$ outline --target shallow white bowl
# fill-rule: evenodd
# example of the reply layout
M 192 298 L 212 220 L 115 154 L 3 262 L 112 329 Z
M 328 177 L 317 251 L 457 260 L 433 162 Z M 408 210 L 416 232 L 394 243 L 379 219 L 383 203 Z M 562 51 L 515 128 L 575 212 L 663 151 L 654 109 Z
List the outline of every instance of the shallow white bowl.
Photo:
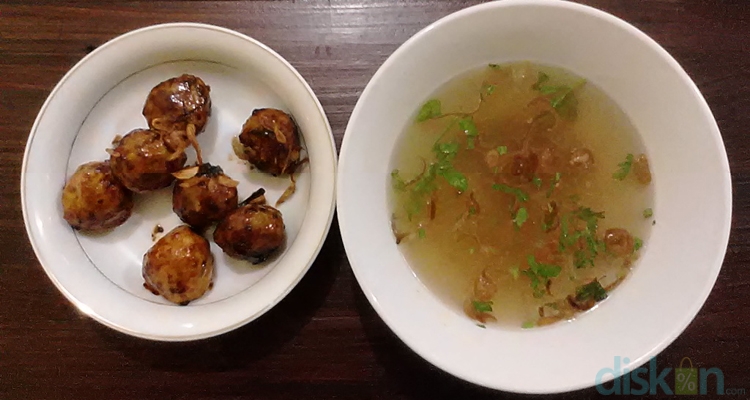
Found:
M 729 235 L 731 215 L 730 172 L 720 133 L 708 106 L 690 78 L 667 52 L 636 28 L 606 13 L 570 2 L 551 0 L 507 0 L 471 7 L 444 18 L 412 37 L 383 64 L 364 91 L 347 127 L 340 156 L 338 183 L 338 216 L 345 247 L 354 272 L 367 298 L 384 321 L 408 346 L 432 364 L 460 378 L 488 387 L 512 392 L 545 393 L 568 391 L 593 386 L 599 370 L 614 367 L 615 357 L 628 358 L 623 367 L 632 370 L 660 352 L 677 337 L 696 315 L 712 288 L 721 266 Z M 472 321 L 447 306 L 417 279 L 394 242 L 387 201 L 392 158 L 397 141 L 420 107 L 441 84 L 480 65 L 526 60 L 565 68 L 603 89 L 625 111 L 641 135 L 652 167 L 657 223 L 635 272 L 598 308 L 572 322 L 528 330 L 479 329 Z M 604 381 L 615 378 L 608 373 Z
M 24 157 L 21 186 L 23 212 L 29 238 L 44 269 L 57 288 L 84 313 L 114 329 L 143 338 L 174 341 L 198 339 L 223 333 L 257 318 L 283 298 L 304 275 L 318 253 L 329 230 L 335 203 L 336 150 L 330 127 L 323 110 L 310 87 L 288 62 L 264 45 L 244 35 L 215 26 L 187 23 L 151 26 L 117 37 L 85 57 L 59 82 L 43 106 L 32 129 Z M 142 256 L 153 243 L 151 235 L 157 223 L 167 232 L 181 223 L 171 208 L 171 188 L 137 197 L 133 216 L 123 225 L 105 235 L 87 235 L 73 231 L 62 218 L 61 190 L 67 177 L 83 162 L 108 159 L 106 150 L 116 136 L 147 125 L 140 111 L 151 88 L 160 82 L 183 73 L 198 75 L 211 87 L 212 113 L 205 132 L 198 136 L 205 161 L 222 166 L 227 174 L 240 182 L 239 193 L 241 200 L 261 186 L 265 189 L 272 205 L 289 184 L 289 178 L 275 178 L 253 171 L 232 153 L 231 138 L 239 134 L 242 125 L 255 108 L 276 107 L 291 113 L 299 125 L 310 161 L 299 173 L 297 192 L 279 208 L 285 219 L 288 238 L 285 249 L 276 257 L 259 267 L 228 258 L 212 241 L 212 251 L 216 260 L 214 286 L 205 296 L 182 308 L 144 290 L 141 274 Z

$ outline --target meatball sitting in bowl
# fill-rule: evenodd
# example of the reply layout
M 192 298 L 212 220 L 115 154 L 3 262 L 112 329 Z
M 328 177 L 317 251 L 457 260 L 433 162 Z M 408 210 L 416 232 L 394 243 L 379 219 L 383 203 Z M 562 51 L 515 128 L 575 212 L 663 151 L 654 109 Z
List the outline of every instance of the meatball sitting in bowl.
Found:
M 211 113 L 210 87 L 200 78 L 192 75 L 186 74 L 166 80 L 156 85 L 149 93 L 142 112 L 147 121 L 150 128 L 159 131 L 185 131 L 189 123 L 195 127 L 195 135 L 200 134 L 204 129 Z
M 161 135 L 151 130 L 136 129 L 123 137 L 113 150 L 109 150 L 110 162 L 113 174 L 123 185 L 132 191 L 138 193 L 156 190 L 169 186 L 174 180 L 172 173 L 179 171 L 186 164 L 187 157 L 184 151 L 170 147 L 164 140 Z
M 109 161 L 91 162 L 80 165 L 65 185 L 62 194 L 63 217 L 74 229 L 83 231 L 98 232 L 114 228 L 122 224 L 130 217 L 133 207 L 133 197 L 131 192 L 126 188 L 113 176 Z
M 204 229 L 213 223 L 219 221 L 238 206 L 237 182 L 225 175 L 221 167 L 208 164 L 201 165 L 189 168 L 177 173 L 178 181 L 174 186 L 172 199 L 173 211 L 179 216 L 181 220 L 199 231 Z M 180 175 L 183 171 L 187 173 L 184 179 Z
M 202 163 L 201 149 L 195 137 L 204 130 L 211 112 L 210 88 L 201 78 L 187 74 L 169 79 L 158 84 L 149 93 L 142 112 L 147 121 L 149 127 L 163 136 L 165 141 L 174 149 L 184 150 L 191 145 L 194 147 L 199 163 Z
M 244 124 L 239 138 L 242 154 L 238 154 L 261 171 L 276 176 L 286 174 L 293 174 L 301 162 L 300 157 L 301 148 L 298 128 L 295 122 L 289 114 L 277 109 L 266 108 L 254 110 L 251 116 Z
M 213 236 L 215 242 L 228 255 L 235 258 L 248 260 L 255 264 L 263 262 L 282 246 L 286 238 L 285 227 L 281 212 L 275 208 L 265 204 L 264 190 L 260 189 L 236 209 L 224 218 L 216 227 Z
M 184 305 L 203 296 L 212 286 L 214 262 L 208 241 L 184 224 L 172 230 L 153 245 L 144 256 L 142 274 L 145 281 L 144 287 L 156 295 L 160 295 L 171 302 Z

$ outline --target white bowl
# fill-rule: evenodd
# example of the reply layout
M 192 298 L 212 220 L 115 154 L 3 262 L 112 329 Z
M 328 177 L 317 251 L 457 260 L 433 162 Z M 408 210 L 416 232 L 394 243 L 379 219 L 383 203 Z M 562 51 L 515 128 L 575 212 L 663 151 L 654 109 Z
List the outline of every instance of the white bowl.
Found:
M 513 392 L 536 393 L 562 392 L 593 386 L 599 370 L 614 367 L 615 357 L 622 357 L 626 369 L 633 370 L 667 347 L 688 325 L 704 303 L 720 270 L 729 237 L 731 214 L 731 190 L 729 166 L 720 133 L 709 108 L 693 82 L 673 58 L 655 42 L 629 24 L 596 9 L 569 2 L 550 0 L 507 0 L 479 5 L 457 12 L 422 30 L 397 50 L 374 75 L 356 106 L 343 139 L 338 180 L 338 217 L 346 251 L 359 284 L 381 318 L 413 350 L 434 365 L 458 377 L 483 386 Z M 656 225 L 636 270 L 600 307 L 570 323 L 529 330 L 482 329 L 439 299 L 417 279 L 394 242 L 387 199 L 393 155 L 400 135 L 413 119 L 419 106 L 443 83 L 464 72 L 487 64 L 526 60 L 566 68 L 602 89 L 625 111 L 643 139 L 653 174 Z M 605 374 L 605 382 L 614 378 L 613 374 Z
M 187 23 L 150 26 L 113 39 L 84 58 L 66 74 L 45 102 L 32 129 L 24 157 L 21 186 L 23 212 L 29 238 L 47 275 L 63 294 L 84 313 L 114 329 L 143 338 L 174 341 L 198 339 L 226 332 L 257 318 L 281 300 L 304 275 L 318 253 L 329 230 L 335 203 L 335 145 L 325 113 L 310 87 L 288 62 L 264 45 L 244 35 L 215 26 Z M 151 235 L 156 223 L 168 231 L 181 223 L 171 208 L 171 188 L 137 197 L 133 216 L 123 225 L 106 235 L 87 235 L 73 231 L 62 218 L 61 190 L 65 181 L 80 163 L 108 158 L 106 151 L 114 137 L 147 125 L 140 111 L 151 88 L 160 82 L 183 73 L 198 75 L 211 87 L 213 110 L 205 132 L 198 136 L 205 161 L 222 166 L 229 176 L 239 181 L 240 199 L 263 186 L 272 205 L 289 183 L 288 178 L 272 178 L 250 169 L 233 154 L 231 141 L 255 108 L 276 107 L 290 112 L 299 125 L 311 162 L 299 172 L 297 192 L 279 208 L 285 220 L 288 238 L 285 251 L 261 267 L 227 258 L 214 242 L 211 249 L 216 259 L 214 286 L 205 296 L 182 308 L 144 290 L 141 269 L 143 255 L 153 243 Z

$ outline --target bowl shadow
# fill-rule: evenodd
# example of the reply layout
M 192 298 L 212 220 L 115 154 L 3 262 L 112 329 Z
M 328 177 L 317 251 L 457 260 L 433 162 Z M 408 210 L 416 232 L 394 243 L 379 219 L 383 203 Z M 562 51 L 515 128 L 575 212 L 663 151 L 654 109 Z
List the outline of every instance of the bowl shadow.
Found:
M 319 255 L 308 272 L 293 290 L 283 300 L 261 317 L 233 331 L 215 337 L 189 342 L 166 342 L 150 341 L 129 336 L 95 323 L 95 329 L 103 342 L 120 352 L 127 358 L 158 370 L 186 372 L 210 372 L 236 370 L 260 360 L 282 348 L 298 334 L 310 321 L 315 313 L 323 304 L 332 287 L 340 268 L 336 260 L 343 249 L 337 225 L 334 223 Z
M 493 399 L 584 399 L 597 397 L 596 391 L 587 390 L 556 395 L 532 395 L 498 391 L 486 388 L 461 380 L 434 366 L 415 353 L 398 338 L 382 320 L 372 307 L 357 283 L 353 280 L 356 307 L 361 319 L 364 331 L 376 360 L 384 371 L 381 383 L 387 391 L 397 395 L 392 397 L 407 399 L 470 399 L 474 400 Z

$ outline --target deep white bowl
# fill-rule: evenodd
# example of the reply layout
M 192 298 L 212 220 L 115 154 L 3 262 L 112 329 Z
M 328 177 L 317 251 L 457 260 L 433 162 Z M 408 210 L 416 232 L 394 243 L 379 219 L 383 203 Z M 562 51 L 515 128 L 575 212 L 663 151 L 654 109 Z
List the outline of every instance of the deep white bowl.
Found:
M 291 65 L 271 49 L 255 40 L 227 29 L 202 24 L 178 23 L 146 27 L 113 39 L 84 58 L 65 75 L 44 104 L 30 133 L 23 163 L 21 189 L 23 212 L 29 238 L 41 263 L 52 282 L 79 309 L 105 325 L 131 335 L 158 340 L 178 341 L 205 338 L 234 329 L 260 316 L 283 298 L 305 274 L 321 247 L 329 229 L 335 205 L 336 148 L 326 116 L 313 91 Z M 198 75 L 211 87 L 213 111 L 205 132 L 198 136 L 205 161 L 222 166 L 229 176 L 241 182 L 238 190 L 241 199 L 263 186 L 272 205 L 289 184 L 288 178 L 274 178 L 250 169 L 233 154 L 231 140 L 255 108 L 276 107 L 291 113 L 299 125 L 310 161 L 299 173 L 297 192 L 279 208 L 285 220 L 288 241 L 282 253 L 261 267 L 229 258 L 212 242 L 215 265 L 214 288 L 203 297 L 182 308 L 144 290 L 141 269 L 143 255 L 153 243 L 151 234 L 157 223 L 167 232 L 181 223 L 171 209 L 171 188 L 137 197 L 133 216 L 123 225 L 105 235 L 87 235 L 73 231 L 62 218 L 61 190 L 66 179 L 83 162 L 106 159 L 113 137 L 147 125 L 140 111 L 151 88 L 160 82 L 183 73 Z
M 491 388 L 524 393 L 562 392 L 593 386 L 600 370 L 614 367 L 615 356 L 624 360 L 623 368 L 633 370 L 667 347 L 688 325 L 704 303 L 721 268 L 729 236 L 731 216 L 731 183 L 727 158 L 718 127 L 703 97 L 686 73 L 664 49 L 636 28 L 604 12 L 574 3 L 554 0 L 506 0 L 479 5 L 457 12 L 422 30 L 397 50 L 375 74 L 356 105 L 344 137 L 338 179 L 338 216 L 345 247 L 357 280 L 372 305 L 389 327 L 413 350 L 434 365 L 462 379 Z M 444 303 L 419 281 L 395 244 L 391 230 L 387 194 L 393 156 L 398 139 L 422 103 L 444 83 L 462 73 L 487 64 L 526 60 L 566 68 L 602 89 L 625 111 L 643 139 L 653 172 L 655 226 L 636 270 L 601 306 L 572 322 L 532 330 L 479 329 L 474 323 Z M 614 378 L 613 374 L 604 374 L 604 382 Z

